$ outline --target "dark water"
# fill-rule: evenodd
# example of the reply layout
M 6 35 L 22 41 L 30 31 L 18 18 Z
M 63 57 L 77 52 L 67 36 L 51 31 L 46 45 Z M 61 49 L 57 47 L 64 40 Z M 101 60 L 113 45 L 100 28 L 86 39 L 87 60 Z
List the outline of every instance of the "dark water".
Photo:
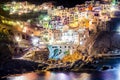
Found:
M 104 71 L 92 72 L 94 71 L 88 72 L 48 72 L 40 73 L 38 74 L 34 72 L 23 74 L 16 76 L 12 76 L 7 78 L 7 80 L 120 80 L 120 59 L 109 59 L 105 60 L 102 60 L 104 61 L 100 64 L 98 65 L 100 66 L 105 65 L 109 65 L 113 66 L 113 69 L 111 69 Z

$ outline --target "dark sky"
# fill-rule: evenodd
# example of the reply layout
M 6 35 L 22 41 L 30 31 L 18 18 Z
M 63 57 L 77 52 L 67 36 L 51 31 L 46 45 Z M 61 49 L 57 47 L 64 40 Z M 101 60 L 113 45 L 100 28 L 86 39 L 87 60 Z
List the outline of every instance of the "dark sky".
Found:
M 57 4 L 55 5 L 62 5 L 66 7 L 73 7 L 77 4 L 80 4 L 85 2 L 86 0 L 0 0 L 0 4 L 2 2 L 6 2 L 10 1 L 8 2 L 13 1 L 26 1 L 31 2 L 36 4 L 40 4 L 44 2 L 48 2 L 53 1 L 55 3 Z M 88 1 L 90 0 L 87 0 Z
M 85 0 L 57 0 L 57 2 L 59 5 L 63 5 L 68 7 L 72 7 L 76 5 L 76 4 L 80 4 L 85 2 Z

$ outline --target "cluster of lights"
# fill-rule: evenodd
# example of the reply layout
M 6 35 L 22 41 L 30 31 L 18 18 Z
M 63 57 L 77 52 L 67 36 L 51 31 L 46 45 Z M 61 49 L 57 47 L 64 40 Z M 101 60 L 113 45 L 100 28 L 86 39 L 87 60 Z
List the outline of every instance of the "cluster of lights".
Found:
M 85 27 L 89 28 L 87 27 L 92 26 L 89 24 L 91 24 L 90 20 L 93 19 L 94 19 L 94 12 L 98 13 L 97 12 L 99 13 L 97 14 L 101 13 L 104 7 L 101 6 L 103 5 L 97 5 L 97 2 L 96 5 L 94 4 L 88 4 L 88 6 L 77 5 L 77 6 L 73 8 L 68 8 L 70 9 L 66 8 L 60 9 L 59 7 L 57 8 L 50 9 L 52 8 L 48 6 L 51 6 L 46 4 L 48 3 L 45 3 L 41 5 L 30 4 L 29 3 L 25 1 L 26 2 L 16 2 L 8 3 L 3 6 L 6 6 L 2 9 L 9 10 L 10 10 L 10 14 L 20 14 L 20 15 L 24 13 L 29 13 L 30 11 L 34 12 L 34 10 L 38 11 L 47 10 L 48 14 L 42 16 L 42 19 L 38 19 L 39 21 L 37 22 L 40 22 L 36 25 L 44 26 L 43 27 L 52 29 L 55 28 L 57 29 L 57 27 L 66 25 L 70 27 L 71 28 L 81 27 Z M 114 5 L 110 5 L 111 7 L 111 11 L 112 11 L 116 10 L 116 6 Z M 102 15 L 100 16 L 99 17 L 105 17 Z M 90 3 L 92 3 L 91 1 Z M 94 7 L 92 6 L 94 5 Z M 100 19 L 102 18 L 98 18 Z M 62 26 L 61 28 L 63 28 Z M 101 10 L 98 10 L 99 9 Z
M 27 32 L 27 27 L 24 26 L 22 22 L 18 21 L 6 20 L 4 20 L 3 18 L 2 23 L 5 24 L 13 26 L 19 27 L 23 30 L 21 31 L 25 33 Z
M 102 7 L 102 5 L 88 4 L 90 5 L 86 6 L 79 5 L 73 8 L 53 8 L 52 10 L 50 6 L 49 8 L 49 5 L 44 4 L 40 5 L 30 4 L 27 2 L 13 2 L 10 4 L 6 4 L 3 9 L 5 10 L 9 10 L 10 12 L 10 14 L 18 14 L 20 15 L 24 13 L 28 13 L 30 12 L 46 10 L 47 12 L 48 13 L 38 16 L 38 23 L 35 25 L 43 26 L 45 28 L 54 29 L 58 29 L 64 32 L 64 31 L 68 31 L 69 34 L 69 29 L 79 28 L 83 28 L 84 29 L 94 25 L 91 23 L 96 22 L 95 26 L 96 24 L 97 26 L 97 22 L 96 18 L 99 19 L 103 20 L 103 18 L 107 16 L 107 17 L 111 17 L 110 16 L 106 14 L 104 15 L 102 15 L 103 11 L 104 13 L 108 13 L 108 11 L 106 7 Z M 23 23 L 19 21 L 15 22 L 12 21 L 2 20 L 2 24 L 3 23 L 15 26 L 16 25 L 18 25 L 21 29 L 22 32 L 27 33 L 28 28 Z M 69 41 L 69 42 L 74 41 L 73 38 L 73 36 L 62 36 L 62 38 L 65 42 L 64 38 L 65 40 L 66 38 L 66 43 L 68 41 Z M 117 8 L 117 6 L 115 5 L 110 5 L 111 9 L 109 12 L 114 12 Z M 33 39 L 32 41 L 35 46 L 37 44 L 35 43 L 39 41 L 37 40 L 36 42 L 36 39 Z M 16 37 L 16 41 L 20 41 L 22 40 L 18 37 Z M 50 43 L 54 42 L 54 40 L 53 39 L 48 41 L 50 41 Z M 81 46 L 83 43 L 83 41 L 80 41 Z M 95 13 L 99 14 L 95 17 Z M 34 37 L 34 34 L 32 34 L 30 35 Z M 28 20 L 28 22 L 31 22 L 31 20 Z M 67 39 L 69 38 L 69 40 L 68 40 Z M 106 18 L 105 20 L 107 20 Z M 72 31 L 71 33 L 73 33 Z M 103 9 L 104 8 L 106 9 Z
M 15 22 L 14 21 L 2 20 L 2 23 L 5 24 L 11 25 L 15 25 Z
M 51 7 L 48 6 L 53 6 L 51 4 L 47 5 L 44 5 L 44 4 L 36 6 L 35 4 L 31 4 L 26 1 L 22 2 L 17 2 L 13 1 L 13 2 L 5 4 L 3 7 L 3 10 L 8 11 L 10 11 L 11 16 L 12 14 L 16 14 L 20 15 L 32 12 L 36 12 L 42 10 L 43 9 L 45 10 Z
M 102 20 L 105 19 L 104 21 L 106 21 L 110 20 L 110 17 L 113 17 L 111 15 L 113 11 L 117 10 L 117 5 L 111 5 L 107 6 L 107 5 L 103 7 L 102 3 L 101 5 L 92 6 L 88 5 L 87 7 L 79 7 L 71 8 L 67 9 L 69 8 L 59 9 L 60 8 L 56 9 L 56 8 L 50 11 L 48 9 L 48 13 L 47 16 L 43 16 L 43 19 L 37 19 L 41 21 L 37 21 L 41 23 L 38 24 L 46 28 L 57 29 L 64 29 L 64 26 L 69 26 L 69 28 L 79 28 L 77 27 L 89 28 L 92 24 L 92 23 L 96 22 L 95 26 L 96 24 L 97 26 L 97 22 L 98 23 L 96 19 L 103 21 Z M 96 12 L 99 15 L 95 17 Z M 102 14 L 105 13 L 104 15 Z M 110 7 L 112 8 L 109 8 Z

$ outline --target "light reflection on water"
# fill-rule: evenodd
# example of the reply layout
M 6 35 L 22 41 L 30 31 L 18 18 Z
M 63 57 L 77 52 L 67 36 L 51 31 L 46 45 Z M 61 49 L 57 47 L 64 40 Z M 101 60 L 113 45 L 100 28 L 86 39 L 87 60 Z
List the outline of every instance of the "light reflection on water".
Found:
M 8 77 L 8 80 L 38 80 L 39 79 L 39 75 L 36 73 L 33 72 L 24 74 L 21 75 Z
M 19 76 L 14 76 L 16 77 L 12 76 L 14 77 L 9 77 L 8 80 L 120 80 L 120 71 L 118 70 L 119 71 L 115 70 L 116 71 L 112 70 L 110 71 L 101 72 L 95 73 L 90 73 L 92 74 L 88 73 L 75 73 L 69 72 L 71 73 L 63 73 L 61 72 L 57 73 L 51 72 L 47 72 L 42 74 L 32 73 L 34 72 L 31 73 L 23 74 Z
M 68 73 L 64 73 L 60 72 L 57 73 L 53 72 L 46 72 L 42 74 L 38 75 L 37 73 L 32 73 L 34 72 L 30 73 L 23 74 L 19 76 L 17 76 L 9 77 L 8 80 L 91 80 L 91 78 L 90 74 L 86 73 L 80 73 L 82 74 L 78 73 L 71 73 L 73 72 Z
M 9 77 L 8 80 L 120 80 L 120 63 L 118 59 L 117 61 L 119 62 L 114 64 L 115 67 L 112 69 L 106 71 L 96 72 L 89 72 L 91 73 L 83 72 L 79 73 L 69 72 L 46 72 L 38 74 L 34 72 L 24 74 L 17 76 Z M 110 60 L 110 64 L 112 63 Z

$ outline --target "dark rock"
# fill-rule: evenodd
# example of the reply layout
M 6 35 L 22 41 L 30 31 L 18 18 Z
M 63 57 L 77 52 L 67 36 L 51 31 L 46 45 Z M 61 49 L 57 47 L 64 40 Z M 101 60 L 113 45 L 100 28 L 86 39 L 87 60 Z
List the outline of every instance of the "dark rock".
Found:
M 16 74 L 20 74 L 33 71 L 39 70 L 43 70 L 43 68 L 45 68 L 49 65 L 46 64 L 42 64 L 30 61 L 15 59 L 13 60 L 7 61 L 7 62 L 3 64 L 0 68 L 0 77 L 3 76 L 13 75 Z
M 0 44 L 0 65 L 3 64 L 3 63 L 8 61 L 12 59 L 12 54 L 8 46 L 6 45 L 8 44 Z
M 112 66 L 104 65 L 103 65 L 101 69 L 101 71 L 108 70 L 109 69 L 113 69 L 113 67 Z

